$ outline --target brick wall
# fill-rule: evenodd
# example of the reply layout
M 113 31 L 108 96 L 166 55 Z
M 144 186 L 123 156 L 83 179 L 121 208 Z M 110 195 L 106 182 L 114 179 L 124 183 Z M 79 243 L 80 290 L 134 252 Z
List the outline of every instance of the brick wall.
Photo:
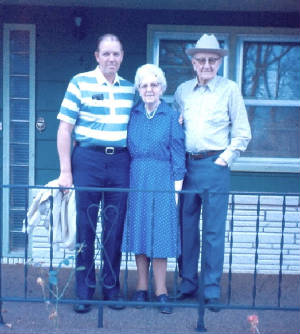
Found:
M 229 268 L 228 263 L 230 251 L 230 242 L 232 237 L 232 270 L 235 272 L 249 272 L 253 271 L 255 262 L 256 242 L 256 231 L 258 234 L 258 259 L 257 268 L 259 272 L 268 273 L 275 273 L 279 271 L 280 257 L 282 251 L 282 272 L 295 274 L 300 272 L 300 219 L 299 196 L 287 196 L 285 199 L 285 206 L 283 196 L 234 195 L 231 199 L 228 212 L 228 216 L 225 240 L 226 244 L 225 249 L 225 262 L 224 266 L 225 272 Z M 281 239 L 283 235 L 283 246 L 281 250 Z
M 270 273 L 275 274 L 279 272 L 280 266 L 280 255 L 282 251 L 282 269 L 283 273 L 294 274 L 300 274 L 300 196 L 285 196 L 285 206 L 283 205 L 284 197 L 277 195 L 271 196 L 265 195 L 261 196 L 255 195 L 231 195 L 228 210 L 225 239 L 225 256 L 224 271 L 227 272 L 229 268 L 230 251 L 232 247 L 232 272 L 253 272 L 255 263 L 256 241 L 256 230 L 258 227 L 258 245 L 257 250 L 258 256 L 257 269 L 259 273 Z M 33 232 L 32 239 L 32 262 L 46 264 L 49 258 L 48 232 L 44 227 L 36 227 Z M 54 250 L 54 265 L 58 264 L 63 258 L 74 254 L 72 252 L 60 250 Z M 128 258 L 129 261 L 128 266 L 131 270 L 135 268 L 134 256 L 129 253 Z M 173 270 L 176 263 L 175 259 L 168 259 L 168 269 Z M 125 267 L 125 260 L 126 254 L 123 254 L 123 259 L 122 266 Z M 281 240 L 283 232 L 283 246 L 281 250 Z M 99 265 L 99 253 L 95 264 Z M 100 224 L 98 224 L 98 232 L 100 232 Z M 284 224 L 284 230 L 281 229 Z

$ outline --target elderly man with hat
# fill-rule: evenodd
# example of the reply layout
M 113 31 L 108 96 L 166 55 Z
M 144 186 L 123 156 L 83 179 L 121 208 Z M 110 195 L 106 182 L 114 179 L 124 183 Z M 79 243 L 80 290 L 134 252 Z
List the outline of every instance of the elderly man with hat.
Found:
M 204 276 L 203 287 L 204 299 L 210 310 L 217 312 L 220 295 L 220 280 L 222 275 L 224 258 L 224 242 L 230 183 L 230 165 L 246 148 L 251 138 L 251 134 L 244 102 L 240 90 L 235 82 L 217 75 L 224 56 L 228 54 L 227 50 L 220 48 L 218 41 L 214 35 L 205 34 L 197 41 L 195 48 L 186 49 L 187 55 L 191 57 L 191 62 L 197 78 L 182 83 L 175 92 L 174 101 L 175 107 L 181 112 L 185 134 L 187 174 L 184 180 L 183 190 L 188 190 L 192 192 L 183 193 L 181 200 L 181 228 L 182 254 L 179 260 L 180 273 L 182 280 L 180 284 L 177 299 L 184 299 L 196 295 L 198 288 L 198 267 L 200 247 L 200 237 L 199 224 L 200 214 L 202 209 L 203 228 L 202 239 L 204 248 L 203 261 L 204 265 L 203 272 Z

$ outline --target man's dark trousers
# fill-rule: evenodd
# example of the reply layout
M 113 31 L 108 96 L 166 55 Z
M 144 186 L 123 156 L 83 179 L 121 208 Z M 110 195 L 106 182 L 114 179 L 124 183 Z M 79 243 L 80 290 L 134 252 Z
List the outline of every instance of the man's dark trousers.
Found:
M 182 293 L 190 294 L 196 292 L 198 288 L 198 265 L 200 249 L 200 239 L 199 222 L 201 209 L 202 207 L 202 217 L 206 232 L 202 237 L 205 251 L 204 262 L 204 297 L 208 299 L 220 297 L 220 281 L 223 269 L 224 255 L 224 247 L 225 229 L 228 205 L 230 177 L 230 169 L 226 166 L 220 166 L 213 163 L 219 155 L 214 155 L 203 159 L 193 160 L 187 157 L 187 173 L 184 180 L 183 190 L 190 190 L 196 193 L 186 193 L 181 196 L 181 230 L 182 254 L 179 259 L 179 267 L 182 280 L 179 288 Z
M 99 205 L 101 200 L 103 206 L 101 210 L 102 224 L 102 238 L 104 246 L 103 256 L 102 287 L 103 297 L 110 300 L 112 296 L 119 294 L 120 286 L 119 278 L 121 257 L 121 249 L 122 237 L 127 201 L 127 192 L 76 191 L 76 198 L 77 222 L 77 245 L 84 246 L 76 257 L 76 267 L 84 267 L 84 270 L 76 270 L 76 294 L 79 299 L 91 299 L 94 293 L 96 284 L 94 257 L 94 248 L 95 234 L 98 217 Z M 126 151 L 109 155 L 95 148 L 80 147 L 76 146 L 73 151 L 72 156 L 72 164 L 73 182 L 76 187 L 128 188 L 129 184 L 129 153 Z

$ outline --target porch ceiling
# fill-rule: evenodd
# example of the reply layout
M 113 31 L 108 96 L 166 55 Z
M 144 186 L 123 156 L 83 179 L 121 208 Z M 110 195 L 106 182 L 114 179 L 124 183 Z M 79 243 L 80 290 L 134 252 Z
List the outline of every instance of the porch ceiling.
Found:
M 0 5 L 36 5 L 43 6 L 94 7 L 111 7 L 137 9 L 161 9 L 184 10 L 220 11 L 234 11 L 247 12 L 251 11 L 282 12 L 300 12 L 300 0 L 226 0 L 228 1 L 220 0 L 0 0 Z

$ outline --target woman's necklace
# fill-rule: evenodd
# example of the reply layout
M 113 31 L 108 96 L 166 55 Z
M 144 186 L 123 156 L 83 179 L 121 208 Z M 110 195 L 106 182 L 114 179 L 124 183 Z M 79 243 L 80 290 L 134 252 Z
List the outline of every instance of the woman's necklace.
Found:
M 148 110 L 146 106 L 145 104 L 146 115 L 147 119 L 152 119 L 155 115 L 159 106 L 160 102 L 159 102 L 155 108 L 151 111 Z

